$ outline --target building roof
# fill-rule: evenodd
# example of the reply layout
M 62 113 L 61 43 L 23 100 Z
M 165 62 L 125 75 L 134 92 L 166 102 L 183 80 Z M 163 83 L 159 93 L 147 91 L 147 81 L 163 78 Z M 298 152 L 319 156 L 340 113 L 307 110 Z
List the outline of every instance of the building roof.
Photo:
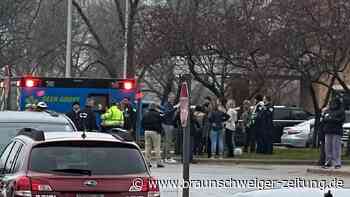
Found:
M 62 114 L 51 113 L 47 112 L 39 112 L 19 111 L 0 111 L 0 122 L 7 122 L 11 123 L 18 122 L 25 122 L 46 123 L 67 123 L 69 122 L 66 116 Z

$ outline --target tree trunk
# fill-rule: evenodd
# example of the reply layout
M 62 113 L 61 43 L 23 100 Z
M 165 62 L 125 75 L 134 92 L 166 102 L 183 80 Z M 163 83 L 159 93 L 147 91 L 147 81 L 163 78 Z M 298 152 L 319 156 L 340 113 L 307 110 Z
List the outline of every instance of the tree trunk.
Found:
M 319 144 L 318 141 L 319 126 L 320 124 L 321 110 L 320 110 L 318 101 L 316 93 L 312 83 L 310 80 L 307 80 L 307 84 L 308 84 L 311 95 L 312 98 L 315 115 L 315 123 L 313 135 L 313 148 L 317 148 Z
M 167 101 L 168 97 L 171 92 L 173 88 L 173 82 L 175 78 L 173 71 L 173 70 L 172 68 L 170 73 L 169 71 L 167 77 L 168 80 L 166 84 L 166 88 L 165 86 L 164 89 L 162 99 L 162 103 L 166 101 Z

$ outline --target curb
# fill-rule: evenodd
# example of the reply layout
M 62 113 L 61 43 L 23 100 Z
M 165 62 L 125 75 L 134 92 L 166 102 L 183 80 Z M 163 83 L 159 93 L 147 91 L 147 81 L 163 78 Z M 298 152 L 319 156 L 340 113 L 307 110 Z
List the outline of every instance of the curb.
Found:
M 194 159 L 194 161 L 199 163 L 202 164 L 267 164 L 274 165 L 272 164 L 279 165 L 315 165 L 319 162 L 312 160 L 267 160 L 249 159 Z
M 313 168 L 309 168 L 305 171 L 308 173 L 316 174 L 320 174 L 334 176 L 350 176 L 350 171 L 339 170 L 331 169 L 319 169 Z

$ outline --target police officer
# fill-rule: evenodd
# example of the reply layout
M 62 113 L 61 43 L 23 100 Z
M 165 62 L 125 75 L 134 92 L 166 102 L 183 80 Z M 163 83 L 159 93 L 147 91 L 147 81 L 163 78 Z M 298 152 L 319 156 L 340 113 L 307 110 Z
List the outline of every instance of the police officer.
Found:
M 72 110 L 68 113 L 67 114 L 67 115 L 72 121 L 76 127 L 78 131 L 82 131 L 84 130 L 83 125 L 83 121 L 81 117 L 80 116 L 81 111 L 80 104 L 79 102 L 74 102 L 72 105 Z
M 107 109 L 106 113 L 102 114 L 101 118 L 102 120 L 102 127 L 103 127 L 105 131 L 107 131 L 114 128 L 123 128 L 124 124 L 124 117 L 123 113 L 120 109 L 119 105 L 117 102 L 113 102 L 112 106 L 108 109 Z
M 136 137 L 136 131 L 135 133 L 136 127 L 136 119 L 137 113 L 136 115 L 136 110 L 132 107 L 130 99 L 126 97 L 126 98 L 123 99 L 121 105 L 123 106 L 121 107 L 124 114 L 124 129 L 126 129 L 135 139 Z
M 265 95 L 264 100 L 265 105 L 264 110 L 264 117 L 263 115 L 264 123 L 263 144 L 263 153 L 266 154 L 272 154 L 273 152 L 273 140 L 272 142 L 273 134 L 273 119 L 274 107 L 272 103 L 271 102 L 271 97 Z
M 95 101 L 93 98 L 89 97 L 86 101 L 85 108 L 81 111 L 80 116 L 82 118 L 83 122 L 83 126 L 84 130 L 89 131 L 97 131 L 98 129 L 96 122 L 96 118 L 95 113 L 93 110 L 93 109 L 95 105 Z
M 48 109 L 48 105 L 44 102 L 43 101 L 39 102 L 36 106 L 36 111 L 41 112 L 46 111 Z
M 258 95 L 255 97 L 255 101 L 256 105 L 254 107 L 251 120 L 252 120 L 252 129 L 254 129 L 254 132 L 256 136 L 257 146 L 256 153 L 263 153 L 264 151 L 263 145 L 264 123 L 264 118 L 263 118 L 265 106 L 263 101 L 263 97 L 262 95 Z

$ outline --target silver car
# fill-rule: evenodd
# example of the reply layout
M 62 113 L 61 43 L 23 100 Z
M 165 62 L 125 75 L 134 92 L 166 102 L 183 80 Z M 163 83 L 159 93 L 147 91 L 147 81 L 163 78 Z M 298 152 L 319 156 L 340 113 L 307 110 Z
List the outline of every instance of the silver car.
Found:
M 315 119 L 311 119 L 309 120 L 301 123 L 291 127 L 284 127 L 283 131 L 283 135 L 281 137 L 281 144 L 286 146 L 295 147 L 302 147 L 300 148 L 309 147 L 312 143 L 312 138 L 314 130 Z M 344 134 L 342 138 L 342 142 L 344 146 L 347 146 L 348 138 L 349 140 L 350 127 L 350 123 L 344 123 L 343 126 Z M 348 120 L 345 121 L 348 122 Z
M 68 117 L 63 114 L 59 114 L 51 112 L 40 112 L 18 111 L 0 111 L 0 151 L 6 146 L 13 137 L 15 137 L 19 130 L 23 128 L 31 128 L 44 131 L 51 132 L 73 132 L 77 130 L 74 124 Z
M 283 130 L 283 134 L 281 137 L 281 143 L 284 145 L 294 147 L 307 147 L 312 144 L 312 135 L 314 127 L 315 121 L 315 119 L 311 119 L 306 121 L 290 127 L 284 127 Z

